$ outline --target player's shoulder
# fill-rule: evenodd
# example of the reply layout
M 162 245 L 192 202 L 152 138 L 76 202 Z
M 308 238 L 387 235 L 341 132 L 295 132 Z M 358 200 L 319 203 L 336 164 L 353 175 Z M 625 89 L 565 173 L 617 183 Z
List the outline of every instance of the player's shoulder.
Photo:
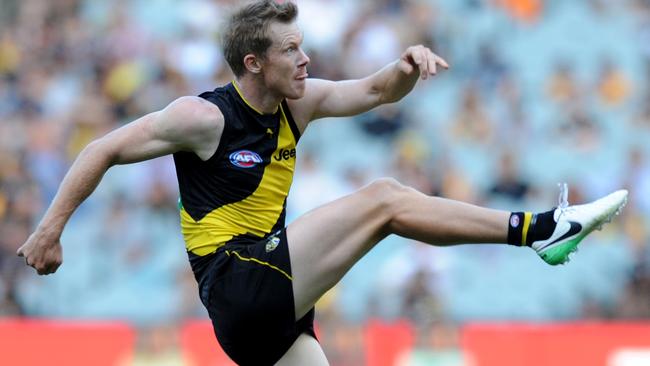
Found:
M 312 107 L 317 107 L 322 101 L 333 93 L 336 89 L 338 82 L 330 80 L 324 79 L 319 79 L 311 78 L 306 80 L 305 93 L 303 98 L 301 98 L 304 102 Z
M 298 99 L 287 99 L 287 102 L 295 121 L 302 133 L 310 121 L 314 119 L 317 111 L 325 99 L 335 91 L 336 82 L 331 80 L 312 78 L 307 78 L 306 82 L 304 95 Z
M 182 96 L 171 102 L 165 109 L 171 114 L 186 118 L 213 119 L 223 118 L 223 115 L 217 105 L 197 96 Z
M 193 125 L 207 127 L 215 127 L 222 126 L 224 117 L 219 108 L 214 104 L 200 97 L 194 96 L 182 96 L 171 102 L 163 111 L 165 119 L 186 125 Z
M 212 103 L 200 97 L 194 96 L 183 96 L 171 102 L 168 106 L 163 109 L 158 127 L 162 134 L 175 141 L 181 141 L 183 145 L 193 151 L 202 158 L 207 158 L 213 154 L 220 140 L 224 125 L 224 118 L 218 107 Z

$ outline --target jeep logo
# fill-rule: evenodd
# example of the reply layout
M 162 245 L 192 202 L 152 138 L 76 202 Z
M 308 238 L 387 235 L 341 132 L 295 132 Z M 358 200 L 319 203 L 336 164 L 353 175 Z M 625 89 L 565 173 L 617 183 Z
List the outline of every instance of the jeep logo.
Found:
M 276 161 L 287 160 L 291 158 L 295 158 L 296 156 L 296 150 L 297 149 L 293 148 L 289 150 L 285 149 L 280 149 L 277 154 L 273 157 Z

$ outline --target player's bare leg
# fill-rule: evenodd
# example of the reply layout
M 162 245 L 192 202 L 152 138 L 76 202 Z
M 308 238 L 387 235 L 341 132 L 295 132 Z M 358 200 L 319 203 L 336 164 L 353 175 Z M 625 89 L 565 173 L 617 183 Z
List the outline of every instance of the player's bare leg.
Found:
M 292 270 L 294 296 L 297 319 L 306 314 L 320 297 L 330 288 L 366 253 L 381 240 L 391 233 L 437 245 L 469 243 L 506 242 L 509 212 L 488 209 L 460 202 L 425 195 L 392 179 L 380 179 L 363 188 L 357 192 L 316 209 L 299 218 L 288 226 L 287 231 Z

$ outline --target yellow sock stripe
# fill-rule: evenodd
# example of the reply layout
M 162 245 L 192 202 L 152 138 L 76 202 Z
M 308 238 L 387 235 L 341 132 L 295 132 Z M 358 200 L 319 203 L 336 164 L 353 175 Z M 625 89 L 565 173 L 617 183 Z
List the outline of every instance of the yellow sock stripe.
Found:
M 522 234 L 522 241 L 521 246 L 525 246 L 526 244 L 527 236 L 532 216 L 532 212 L 525 212 L 524 214 L 524 218 Z
M 279 272 L 289 279 L 291 281 L 292 281 L 292 277 L 287 273 L 278 267 L 271 264 L 267 262 L 261 261 L 255 258 L 249 258 L 243 257 L 237 252 L 225 251 L 227 255 L 231 256 L 231 252 L 233 254 L 239 259 L 243 261 L 254 262 L 263 265 L 267 266 Z

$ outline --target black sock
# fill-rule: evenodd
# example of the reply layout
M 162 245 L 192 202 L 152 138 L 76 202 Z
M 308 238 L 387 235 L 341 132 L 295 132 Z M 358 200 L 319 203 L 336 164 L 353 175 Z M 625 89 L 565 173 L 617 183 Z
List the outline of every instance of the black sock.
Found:
M 553 218 L 554 209 L 546 212 L 534 214 L 530 212 L 514 212 L 510 215 L 507 240 L 507 244 L 518 246 L 529 246 L 533 242 L 548 239 L 552 234 L 555 229 L 556 223 Z
M 555 229 L 557 224 L 554 219 L 554 209 L 546 212 L 540 213 L 533 215 L 528 232 L 525 245 L 530 246 L 531 243 L 536 241 L 548 239 L 551 236 Z
M 517 212 L 513 212 L 510 216 L 508 230 L 507 239 L 507 243 L 511 245 L 520 246 L 522 245 L 523 228 L 525 223 L 525 218 L 526 216 L 530 217 L 531 213 Z

